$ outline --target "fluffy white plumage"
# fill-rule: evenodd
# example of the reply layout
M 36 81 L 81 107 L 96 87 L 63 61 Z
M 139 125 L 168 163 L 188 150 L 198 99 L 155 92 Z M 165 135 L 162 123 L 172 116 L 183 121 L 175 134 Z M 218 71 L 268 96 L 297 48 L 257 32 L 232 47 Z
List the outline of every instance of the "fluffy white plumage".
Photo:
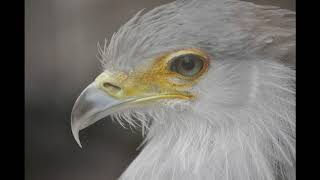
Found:
M 142 152 L 127 169 L 120 178 L 124 180 L 135 179 L 146 179 L 159 180 L 168 179 L 191 180 L 205 180 L 209 179 L 220 180 L 256 180 L 295 179 L 295 70 L 284 65 L 280 61 L 284 60 L 295 61 L 294 57 L 290 56 L 291 59 L 285 59 L 289 53 L 294 53 L 295 43 L 295 13 L 290 11 L 270 6 L 262 6 L 251 3 L 234 0 L 181 0 L 158 7 L 145 14 L 140 12 L 128 22 L 111 38 L 109 46 L 100 50 L 101 60 L 105 69 L 113 69 L 125 71 L 134 71 L 137 67 L 149 62 L 158 54 L 175 49 L 195 47 L 203 49 L 209 54 L 211 61 L 208 73 L 190 91 L 198 95 L 195 101 L 162 100 L 158 103 L 151 106 L 136 108 L 115 114 L 113 118 L 123 125 L 127 123 L 135 127 L 140 126 L 145 136 Z

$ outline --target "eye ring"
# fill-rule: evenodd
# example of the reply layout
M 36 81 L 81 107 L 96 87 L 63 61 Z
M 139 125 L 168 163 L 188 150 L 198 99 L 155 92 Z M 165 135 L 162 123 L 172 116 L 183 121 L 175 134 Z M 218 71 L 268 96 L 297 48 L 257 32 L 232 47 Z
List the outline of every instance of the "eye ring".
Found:
M 188 79 L 193 79 L 198 77 L 207 69 L 208 65 L 208 58 L 202 52 L 192 51 L 188 50 L 190 51 L 183 52 L 179 52 L 172 56 L 168 62 L 168 69 L 169 71 L 179 75 L 180 77 Z

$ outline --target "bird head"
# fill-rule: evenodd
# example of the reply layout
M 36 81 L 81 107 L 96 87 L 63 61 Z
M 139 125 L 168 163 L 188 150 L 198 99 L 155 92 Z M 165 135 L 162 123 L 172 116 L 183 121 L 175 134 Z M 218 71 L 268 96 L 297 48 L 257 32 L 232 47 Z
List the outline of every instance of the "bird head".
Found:
M 246 2 L 234 0 L 180 0 L 160 6 L 146 13 L 139 12 L 125 24 L 114 34 L 109 42 L 105 41 L 104 46 L 99 48 L 99 57 L 105 70 L 80 94 L 72 110 L 71 123 L 73 135 L 80 146 L 79 131 L 108 116 L 116 120 L 122 125 L 126 123 L 133 126 L 140 126 L 143 132 L 147 132 L 148 140 L 153 138 L 162 144 L 153 147 L 159 147 L 154 152 L 167 146 L 178 147 L 175 152 L 184 152 L 189 146 L 189 152 L 202 152 L 199 148 L 206 149 L 203 154 L 214 152 L 232 152 L 236 149 L 242 149 L 243 152 L 235 162 L 243 162 L 243 158 L 249 157 L 244 152 L 254 152 L 256 157 L 263 158 L 256 153 L 255 144 L 243 149 L 243 142 L 260 143 L 262 151 L 268 151 L 279 138 L 286 148 L 292 143 L 282 139 L 293 135 L 294 109 L 290 104 L 294 98 L 294 92 L 289 81 L 294 79 L 294 71 L 276 62 L 280 58 L 285 56 L 295 45 L 295 13 L 270 6 L 261 6 Z M 275 153 L 275 159 L 288 159 L 286 155 L 293 150 L 280 148 L 281 155 Z M 198 157 L 201 161 L 206 158 L 188 154 L 189 157 Z M 257 141 L 253 138 L 264 139 L 267 135 L 266 141 Z M 283 135 L 283 129 L 287 130 L 288 135 Z M 212 146 L 220 147 L 213 152 Z M 216 161 L 221 156 L 214 156 Z M 266 148 L 268 143 L 272 144 Z
M 106 116 L 123 117 L 132 125 L 134 120 L 142 118 L 128 118 L 132 116 L 143 116 L 143 123 L 147 124 L 151 121 L 158 119 L 155 114 L 178 116 L 182 119 L 186 116 L 203 117 L 210 113 L 215 114 L 227 109 L 241 109 L 253 101 L 257 100 L 256 96 L 258 71 L 262 71 L 257 62 L 268 59 L 259 53 L 267 48 L 273 40 L 293 38 L 294 32 L 287 31 L 287 27 L 277 26 L 278 31 L 270 30 L 271 25 L 268 22 L 279 15 L 293 14 L 290 12 L 273 8 L 278 14 L 265 14 L 261 11 L 261 22 L 252 14 L 252 10 L 267 8 L 247 3 L 245 7 L 238 1 L 204 0 L 196 1 L 192 0 L 186 1 L 180 0 L 156 8 L 142 15 L 142 11 L 139 12 L 113 35 L 108 47 L 106 41 L 103 48 L 99 47 L 100 57 L 104 70 L 81 94 L 76 101 L 72 113 L 72 131 L 76 140 L 80 144 L 78 132 Z M 269 59 L 280 54 L 290 47 L 289 43 L 283 44 L 279 43 L 276 45 L 287 49 L 274 51 L 273 54 L 267 54 Z M 288 18 L 284 20 L 290 23 L 292 19 Z M 195 117 L 193 121 L 199 121 Z M 172 125 L 178 124 L 168 122 Z

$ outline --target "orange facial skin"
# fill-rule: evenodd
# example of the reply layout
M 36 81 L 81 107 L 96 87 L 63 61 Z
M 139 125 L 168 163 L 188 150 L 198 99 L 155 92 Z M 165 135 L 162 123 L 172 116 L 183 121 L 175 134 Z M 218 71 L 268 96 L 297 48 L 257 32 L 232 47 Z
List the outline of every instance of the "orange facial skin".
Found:
M 195 84 L 203 75 L 208 70 L 209 64 L 209 58 L 204 52 L 199 49 L 192 48 L 190 49 L 186 49 L 178 50 L 171 52 L 163 54 L 160 56 L 155 58 L 150 66 L 145 69 L 140 69 L 128 74 L 121 72 L 103 72 L 97 77 L 95 81 L 99 88 L 103 90 L 110 95 L 116 98 L 121 99 L 132 97 L 138 97 L 163 96 L 167 97 L 168 95 L 171 97 L 186 99 L 193 97 L 187 90 Z M 197 55 L 201 57 L 203 62 L 203 66 L 201 70 L 195 75 L 191 77 L 187 77 L 175 72 L 169 70 L 170 61 L 174 58 L 185 54 L 193 54 Z

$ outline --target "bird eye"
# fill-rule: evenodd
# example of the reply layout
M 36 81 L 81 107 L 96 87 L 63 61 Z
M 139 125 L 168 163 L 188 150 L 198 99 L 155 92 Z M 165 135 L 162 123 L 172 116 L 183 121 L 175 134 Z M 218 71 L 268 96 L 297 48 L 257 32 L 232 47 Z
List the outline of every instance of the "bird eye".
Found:
M 172 71 L 187 77 L 192 77 L 198 74 L 202 69 L 204 65 L 204 62 L 202 57 L 198 55 L 194 54 L 186 54 L 182 55 L 175 57 L 170 61 L 169 66 L 170 71 Z

